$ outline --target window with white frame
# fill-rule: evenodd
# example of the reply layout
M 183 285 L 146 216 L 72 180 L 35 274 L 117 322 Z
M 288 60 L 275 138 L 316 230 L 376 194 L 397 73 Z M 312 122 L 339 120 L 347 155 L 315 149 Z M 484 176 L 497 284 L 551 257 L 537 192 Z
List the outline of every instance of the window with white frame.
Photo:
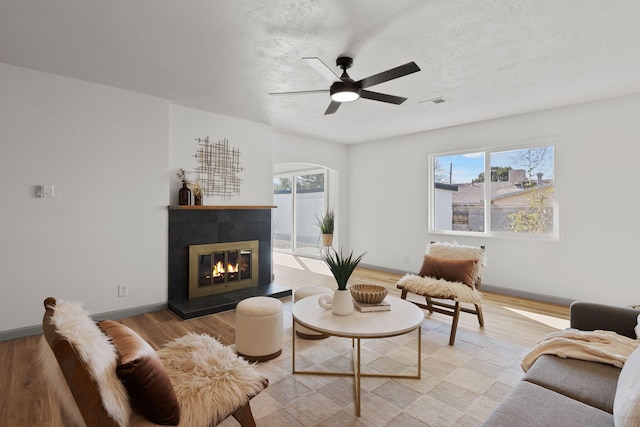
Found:
M 558 205 L 555 190 L 556 186 L 554 170 L 555 164 L 555 148 L 552 140 L 535 144 L 521 144 L 516 146 L 430 155 L 430 207 L 429 230 L 434 233 L 503 235 L 555 239 L 558 235 Z

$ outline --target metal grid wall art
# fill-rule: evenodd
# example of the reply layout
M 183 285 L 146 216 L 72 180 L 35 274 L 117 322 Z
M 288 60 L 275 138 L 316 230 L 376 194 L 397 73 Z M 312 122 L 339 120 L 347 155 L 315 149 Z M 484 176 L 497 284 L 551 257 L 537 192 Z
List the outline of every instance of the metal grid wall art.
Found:
M 199 138 L 195 139 L 200 146 L 194 156 L 198 160 L 198 165 L 195 170 L 198 175 L 198 182 L 202 189 L 203 195 L 208 197 L 217 196 L 222 196 L 225 200 L 229 200 L 233 196 L 240 194 L 240 184 L 242 180 L 237 175 L 244 170 L 239 161 L 240 151 L 236 148 L 229 147 L 227 138 L 215 143 L 211 143 L 208 136 L 203 139 Z

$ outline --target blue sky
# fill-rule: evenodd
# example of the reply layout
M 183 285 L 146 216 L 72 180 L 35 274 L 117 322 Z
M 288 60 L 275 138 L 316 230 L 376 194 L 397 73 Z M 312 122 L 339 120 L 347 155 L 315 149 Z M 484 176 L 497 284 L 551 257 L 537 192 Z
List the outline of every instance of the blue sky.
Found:
M 451 165 L 452 175 L 452 183 L 455 184 L 469 183 L 473 179 L 477 178 L 480 173 L 484 171 L 484 152 L 478 153 L 471 153 L 442 156 L 437 157 L 441 168 L 448 173 Z M 515 164 L 513 157 L 519 150 L 496 152 L 490 154 L 492 166 L 510 166 L 514 169 L 527 169 L 523 164 Z M 543 178 L 553 178 L 553 165 L 554 155 L 553 151 L 543 167 L 536 171 L 543 172 Z

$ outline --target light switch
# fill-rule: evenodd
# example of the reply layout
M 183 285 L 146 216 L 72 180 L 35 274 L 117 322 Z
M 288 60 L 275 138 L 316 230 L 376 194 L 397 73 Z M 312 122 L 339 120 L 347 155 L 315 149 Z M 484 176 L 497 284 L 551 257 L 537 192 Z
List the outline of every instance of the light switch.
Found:
M 47 198 L 54 198 L 54 185 L 45 185 L 44 188 L 44 197 Z

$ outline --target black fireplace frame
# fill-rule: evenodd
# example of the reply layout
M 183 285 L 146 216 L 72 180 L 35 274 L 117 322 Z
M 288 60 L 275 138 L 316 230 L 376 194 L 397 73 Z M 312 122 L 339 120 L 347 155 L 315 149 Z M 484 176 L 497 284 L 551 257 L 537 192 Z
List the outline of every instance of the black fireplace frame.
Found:
M 276 206 L 169 206 L 168 279 L 168 308 L 182 319 L 186 319 L 232 309 L 243 299 L 253 296 L 271 296 L 279 298 L 291 295 L 291 289 L 273 282 L 272 265 L 272 246 L 271 235 L 272 217 L 271 209 Z M 189 299 L 189 246 L 194 245 L 240 241 L 259 240 L 258 286 L 212 295 Z

